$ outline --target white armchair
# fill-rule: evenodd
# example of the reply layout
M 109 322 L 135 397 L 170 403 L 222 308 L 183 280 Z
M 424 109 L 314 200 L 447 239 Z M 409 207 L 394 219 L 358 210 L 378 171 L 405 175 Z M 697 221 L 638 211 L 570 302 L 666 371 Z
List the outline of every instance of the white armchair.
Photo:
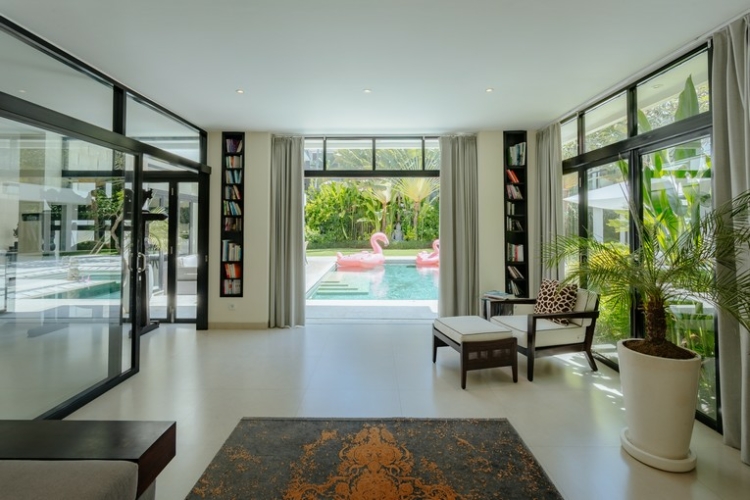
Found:
M 529 381 L 533 381 L 534 363 L 535 358 L 583 351 L 593 372 L 598 370 L 591 351 L 596 322 L 599 315 L 599 298 L 596 293 L 578 288 L 572 310 L 561 312 L 535 313 L 531 311 L 527 314 L 518 314 L 521 306 L 535 304 L 537 299 L 511 299 L 503 302 L 503 304 L 513 305 L 514 315 L 501 315 L 491 317 L 491 322 L 511 330 L 512 334 L 517 340 L 517 350 L 528 357 L 527 376 Z

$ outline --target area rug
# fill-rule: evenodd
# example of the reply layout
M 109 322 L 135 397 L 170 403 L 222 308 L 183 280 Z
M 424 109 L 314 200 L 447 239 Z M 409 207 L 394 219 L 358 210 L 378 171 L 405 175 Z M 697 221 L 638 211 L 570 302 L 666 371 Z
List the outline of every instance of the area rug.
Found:
M 246 419 L 241 420 L 189 494 L 188 499 L 315 500 L 405 500 L 562 499 L 560 495 L 507 419 Z

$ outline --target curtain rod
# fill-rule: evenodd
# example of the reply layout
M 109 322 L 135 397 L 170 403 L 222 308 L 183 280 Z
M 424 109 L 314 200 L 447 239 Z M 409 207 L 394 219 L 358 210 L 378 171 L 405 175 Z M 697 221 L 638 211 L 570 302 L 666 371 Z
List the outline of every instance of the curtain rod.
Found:
M 708 43 L 710 48 L 713 35 L 739 19 L 750 14 L 750 10 L 747 10 L 723 23 L 709 31 L 697 37 L 686 45 L 661 58 L 644 69 L 624 80 L 591 98 L 582 104 L 568 111 L 551 122 L 540 128 L 539 130 L 545 129 L 551 125 L 562 121 L 563 119 L 575 114 L 614 93 L 630 85 L 666 65 L 670 62 L 677 59 L 693 50 L 702 44 Z

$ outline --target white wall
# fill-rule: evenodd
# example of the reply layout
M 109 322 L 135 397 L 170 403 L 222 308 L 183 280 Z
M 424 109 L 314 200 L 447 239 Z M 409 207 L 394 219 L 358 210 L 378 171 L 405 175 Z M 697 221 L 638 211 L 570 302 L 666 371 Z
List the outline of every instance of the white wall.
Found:
M 220 271 L 219 260 L 221 217 L 221 132 L 210 132 L 208 138 L 208 162 L 212 167 L 209 245 L 209 329 L 267 328 L 268 322 L 270 204 L 270 179 L 271 133 L 247 132 L 245 144 L 244 259 L 244 296 L 240 298 L 219 298 Z M 503 157 L 503 131 L 483 131 L 478 134 L 478 181 L 480 291 L 505 288 L 504 195 L 505 179 Z M 538 274 L 537 226 L 538 206 L 535 131 L 529 131 L 527 150 L 529 193 L 529 231 L 530 279 Z
M 211 132 L 208 136 L 208 163 L 213 169 L 210 177 L 211 191 L 209 238 L 209 308 L 208 326 L 212 329 L 268 328 L 270 197 L 271 133 L 246 132 L 244 148 L 245 154 L 245 169 L 244 200 L 243 297 L 220 298 L 220 284 L 221 212 L 221 132 Z

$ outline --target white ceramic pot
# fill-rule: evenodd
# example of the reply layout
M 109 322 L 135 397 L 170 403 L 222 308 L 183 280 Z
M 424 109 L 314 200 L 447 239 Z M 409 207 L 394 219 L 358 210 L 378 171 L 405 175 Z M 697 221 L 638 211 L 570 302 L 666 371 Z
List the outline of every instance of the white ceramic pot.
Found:
M 673 472 L 688 472 L 695 468 L 697 456 L 689 449 L 695 417 L 701 361 L 699 356 L 686 360 L 667 359 L 641 354 L 624 346 L 622 339 L 617 346 L 627 426 L 621 433 L 621 446 L 632 456 L 643 463 L 658 469 Z

